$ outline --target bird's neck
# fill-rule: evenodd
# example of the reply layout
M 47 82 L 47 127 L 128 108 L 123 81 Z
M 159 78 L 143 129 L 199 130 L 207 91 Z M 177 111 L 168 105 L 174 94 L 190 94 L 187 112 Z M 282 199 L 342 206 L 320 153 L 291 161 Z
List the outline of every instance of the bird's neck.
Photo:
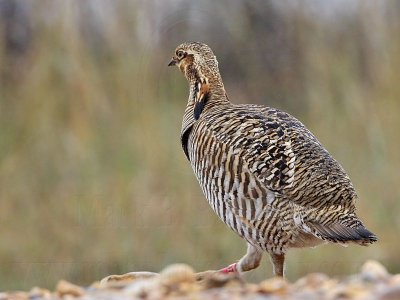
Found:
M 183 120 L 182 127 L 182 134 L 204 115 L 214 108 L 226 105 L 231 105 L 226 94 L 222 80 L 218 73 L 218 77 L 199 77 L 194 79 L 189 82 L 189 96 Z

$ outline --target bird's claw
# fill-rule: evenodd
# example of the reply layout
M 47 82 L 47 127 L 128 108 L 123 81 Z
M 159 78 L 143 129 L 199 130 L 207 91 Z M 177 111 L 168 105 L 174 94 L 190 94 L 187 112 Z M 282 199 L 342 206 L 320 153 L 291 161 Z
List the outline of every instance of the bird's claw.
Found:
M 234 273 L 238 273 L 237 268 L 237 263 L 234 263 L 220 270 L 220 272 L 225 274 Z

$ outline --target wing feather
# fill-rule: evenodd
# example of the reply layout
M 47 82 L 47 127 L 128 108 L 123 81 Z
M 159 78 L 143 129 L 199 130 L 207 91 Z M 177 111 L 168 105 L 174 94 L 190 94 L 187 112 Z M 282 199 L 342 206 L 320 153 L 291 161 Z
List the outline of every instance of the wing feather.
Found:
M 209 127 L 212 131 L 215 139 L 227 145 L 235 155 L 240 155 L 250 171 L 268 190 L 278 193 L 297 204 L 313 206 L 324 203 L 328 206 L 352 202 L 357 196 L 348 176 L 341 166 L 332 157 L 306 127 L 299 121 L 290 115 L 279 110 L 260 106 L 251 106 L 247 105 L 242 109 L 238 104 L 234 109 L 227 114 L 216 114 L 217 119 L 209 118 Z

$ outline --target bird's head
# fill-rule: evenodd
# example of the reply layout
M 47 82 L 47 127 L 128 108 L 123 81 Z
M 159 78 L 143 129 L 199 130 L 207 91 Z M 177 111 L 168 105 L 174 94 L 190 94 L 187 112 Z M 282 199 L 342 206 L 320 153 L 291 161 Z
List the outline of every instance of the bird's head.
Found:
M 215 56 L 210 47 L 205 44 L 197 42 L 185 42 L 180 45 L 176 48 L 175 52 L 168 66 L 176 66 L 182 71 L 189 82 L 193 82 L 198 80 L 200 78 L 205 77 L 209 80 L 220 79 L 218 67 L 218 63 Z

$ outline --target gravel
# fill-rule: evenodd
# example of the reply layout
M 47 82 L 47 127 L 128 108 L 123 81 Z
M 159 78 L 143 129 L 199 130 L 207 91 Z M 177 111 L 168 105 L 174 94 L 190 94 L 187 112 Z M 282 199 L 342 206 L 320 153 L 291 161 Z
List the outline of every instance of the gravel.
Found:
M 341 278 L 333 278 L 321 273 L 315 273 L 304 276 L 293 283 L 277 277 L 267 279 L 257 284 L 247 283 L 239 276 L 221 274 L 215 271 L 196 273 L 189 265 L 179 264 L 170 265 L 159 273 L 145 272 L 133 272 L 122 275 L 111 275 L 87 287 L 82 287 L 63 280 L 59 281 L 54 291 L 34 287 L 28 292 L 17 291 L 0 293 L 0 300 L 7 299 L 84 299 L 88 300 L 95 299 L 216 299 L 251 299 L 255 300 L 270 299 L 302 299 L 306 300 L 321 299 L 376 299 L 385 300 L 400 299 L 400 274 L 393 275 L 388 273 L 384 266 L 375 261 L 367 261 L 362 267 L 359 273 Z

